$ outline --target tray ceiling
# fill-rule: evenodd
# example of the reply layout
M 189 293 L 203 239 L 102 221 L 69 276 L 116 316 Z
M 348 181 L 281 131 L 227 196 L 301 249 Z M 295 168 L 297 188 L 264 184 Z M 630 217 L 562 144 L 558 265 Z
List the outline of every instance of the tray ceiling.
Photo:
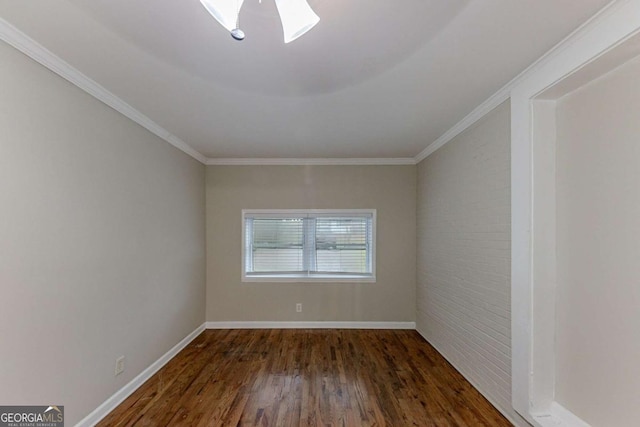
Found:
M 285 45 L 275 4 L 270 0 L 245 0 L 240 23 L 248 38 L 238 43 L 205 11 L 198 0 L 61 0 L 32 3 L 0 0 L 1 17 L 208 158 L 396 158 L 416 155 L 606 4 L 608 0 L 520 0 L 404 0 L 400 3 L 380 0 L 309 0 L 322 21 L 302 38 Z

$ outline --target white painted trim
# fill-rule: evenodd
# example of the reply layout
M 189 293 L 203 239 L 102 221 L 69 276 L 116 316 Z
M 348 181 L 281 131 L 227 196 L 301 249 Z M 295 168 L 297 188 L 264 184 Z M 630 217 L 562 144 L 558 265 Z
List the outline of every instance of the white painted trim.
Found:
M 48 69 L 52 71 L 92 96 L 172 145 L 204 164 L 210 165 L 343 165 L 348 166 L 359 165 L 415 165 L 417 161 L 413 157 L 401 158 L 208 158 L 196 150 L 188 144 L 162 127 L 151 119 L 53 53 L 5 20 L 0 17 L 0 39 L 7 43 Z
M 540 94 L 579 71 L 635 35 L 640 34 L 640 0 L 619 0 L 610 4 L 537 63 L 536 67 L 528 71 L 511 92 L 511 121 L 512 139 L 511 144 L 512 244 L 512 275 L 511 279 L 512 317 L 512 405 L 519 413 L 535 426 L 586 426 L 585 422 L 564 408 L 556 401 L 554 387 L 547 387 L 546 381 L 553 377 L 552 367 L 546 361 L 556 356 L 554 346 L 540 344 L 540 336 L 545 343 L 554 342 L 555 322 L 545 322 L 545 307 L 554 301 L 549 292 L 539 292 L 547 283 L 541 282 L 540 268 L 545 261 L 536 255 L 538 247 L 545 240 L 543 226 L 539 212 L 544 206 L 534 196 L 534 190 L 540 183 L 541 166 L 534 161 L 534 157 L 545 148 L 535 144 L 533 102 Z
M 445 144 L 451 141 L 494 109 L 509 98 L 511 89 L 518 81 L 521 76 L 518 76 L 503 87 L 493 95 L 477 107 L 460 121 L 438 138 L 426 147 L 425 149 L 415 156 L 414 160 L 415 164 L 419 163 Z
M 550 404 L 550 413 L 533 415 L 534 420 L 542 427 L 591 427 L 590 425 L 578 417 L 573 413 L 555 401 Z
M 580 39 L 584 34 L 588 32 L 596 25 L 595 21 L 601 21 L 605 15 L 609 14 L 619 3 L 623 3 L 627 0 L 614 1 L 608 5 L 561 41 L 550 50 L 496 92 L 451 128 L 430 144 L 422 151 L 414 157 L 415 164 L 419 163 L 445 144 L 451 141 L 494 109 L 509 98 L 512 90 L 544 64 L 551 58 L 559 54 L 567 46 Z
M 574 32 L 545 55 L 508 83 L 414 157 L 398 158 L 208 158 L 179 138 L 78 70 L 0 17 L 0 40 L 4 41 L 42 65 L 151 132 L 162 139 L 204 164 L 209 165 L 364 165 L 415 165 L 453 139 L 503 102 L 508 99 L 511 91 L 529 73 L 568 40 L 578 37 L 584 26 Z
M 243 220 L 246 215 L 256 215 L 271 216 L 275 218 L 284 215 L 313 215 L 331 217 L 335 215 L 346 216 L 353 215 L 355 216 L 371 214 L 375 219 L 377 209 L 242 209 Z
M 551 413 L 555 418 L 555 419 L 560 421 L 562 426 L 583 427 L 590 427 L 590 425 L 563 406 L 557 402 L 553 402 L 550 407 Z
M 270 165 L 289 165 L 293 166 L 304 165 L 342 165 L 346 166 L 365 165 L 416 165 L 415 158 L 208 158 L 205 164 L 210 165 L 230 166 L 257 165 L 265 166 Z
M 186 143 L 159 125 L 136 109 L 72 66 L 6 21 L 0 18 L 0 40 L 4 41 L 37 62 L 92 96 L 138 124 L 149 131 L 202 163 L 206 163 L 207 158 Z
M 549 408 L 549 412 L 544 414 L 534 414 L 533 419 L 542 427 L 591 427 L 591 425 L 586 423 L 572 412 L 557 402 L 553 402 Z
M 346 283 L 376 283 L 377 281 L 376 276 L 366 275 L 359 276 L 353 275 L 311 275 L 307 276 L 303 275 L 289 275 L 285 276 L 281 275 L 268 275 L 268 274 L 256 276 L 257 275 L 249 276 L 245 275 L 243 270 L 241 282 L 246 283 Z
M 203 323 L 156 361 L 114 394 L 87 416 L 75 425 L 78 427 L 90 427 L 95 425 L 113 410 L 142 385 L 200 334 L 205 330 L 205 324 Z
M 298 322 L 294 321 L 211 321 L 206 323 L 206 329 L 378 329 L 382 330 L 386 329 L 401 330 L 415 330 L 416 326 L 416 322 L 380 322 L 374 321 L 370 322 L 348 321 L 302 321 Z
M 483 395 L 486 400 L 495 408 L 510 422 L 517 427 L 532 427 L 527 423 L 523 423 L 515 419 L 508 413 L 502 408 L 498 406 L 492 398 L 486 394 L 484 392 L 475 382 L 474 380 L 470 378 L 461 370 L 458 367 L 451 359 L 434 344 L 429 341 L 425 335 L 420 329 L 416 328 L 416 330 L 422 337 L 428 343 L 435 348 L 438 353 L 443 357 L 472 385 L 479 393 Z

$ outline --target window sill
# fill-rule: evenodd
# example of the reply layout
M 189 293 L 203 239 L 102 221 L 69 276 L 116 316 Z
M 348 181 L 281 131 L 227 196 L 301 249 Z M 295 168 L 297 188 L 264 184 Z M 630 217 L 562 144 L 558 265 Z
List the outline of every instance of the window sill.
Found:
M 251 275 L 251 276 L 242 276 L 242 282 L 260 282 L 283 283 L 306 283 L 310 282 L 323 283 L 376 283 L 376 276 L 345 275 L 341 276 L 331 275 L 315 275 L 311 276 L 303 275 Z

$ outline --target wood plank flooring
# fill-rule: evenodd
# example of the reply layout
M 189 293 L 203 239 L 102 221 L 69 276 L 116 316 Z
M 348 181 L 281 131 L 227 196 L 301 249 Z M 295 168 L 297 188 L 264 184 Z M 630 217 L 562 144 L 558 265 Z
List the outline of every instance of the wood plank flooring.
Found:
M 366 330 L 206 330 L 103 420 L 98 426 L 345 426 L 485 426 L 498 427 L 512 425 L 432 347 L 416 331 Z

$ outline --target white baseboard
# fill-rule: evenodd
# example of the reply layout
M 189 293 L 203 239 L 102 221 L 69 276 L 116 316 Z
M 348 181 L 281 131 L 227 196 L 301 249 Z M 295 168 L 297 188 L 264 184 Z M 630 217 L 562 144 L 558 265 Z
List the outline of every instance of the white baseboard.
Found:
M 542 427 L 590 427 L 590 425 L 556 401 L 553 401 L 549 407 L 548 413 L 540 414 L 534 414 L 532 415 L 535 421 Z
M 275 321 L 224 321 L 222 322 L 206 322 L 206 329 L 399 329 L 414 330 L 416 326 L 415 322 L 343 322 L 321 321 L 299 322 Z
M 77 424 L 76 427 L 90 427 L 94 426 L 121 403 L 128 397 L 184 348 L 205 329 L 205 324 L 203 324 L 192 332 L 137 376 L 114 394 Z
M 445 358 L 467 381 L 495 408 L 510 422 L 517 427 L 531 427 L 531 425 L 525 420 L 521 418 L 520 419 L 516 419 L 510 414 L 496 403 L 492 398 L 484 393 L 473 380 L 466 375 L 463 371 L 459 369 L 453 361 L 435 345 L 428 340 L 424 333 L 420 331 L 417 327 L 416 330 L 431 346 L 435 348 L 437 352 Z

